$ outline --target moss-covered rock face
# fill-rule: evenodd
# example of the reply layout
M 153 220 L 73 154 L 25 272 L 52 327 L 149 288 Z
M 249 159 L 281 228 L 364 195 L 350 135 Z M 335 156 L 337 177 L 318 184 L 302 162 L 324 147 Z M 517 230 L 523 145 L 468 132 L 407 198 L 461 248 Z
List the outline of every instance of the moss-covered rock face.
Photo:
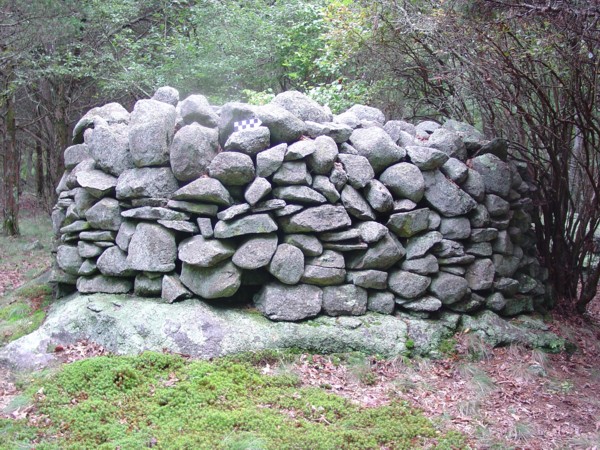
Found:
M 465 448 L 465 438 L 458 433 L 441 431 L 419 412 L 396 400 L 385 406 L 374 408 L 364 408 L 340 397 L 315 388 L 302 388 L 294 375 L 267 376 L 260 373 L 260 369 L 247 363 L 225 359 L 214 362 L 187 361 L 178 356 L 147 352 L 137 357 L 99 357 L 65 365 L 58 373 L 33 385 L 29 390 L 32 396 L 43 388 L 44 395 L 35 397 L 36 409 L 49 420 L 37 427 L 20 422 L 10 424 L 0 420 L 0 428 L 6 448 L 29 448 L 33 439 L 43 448 L 168 448 L 222 449 L 245 448 L 276 449 L 297 447 L 326 449 L 347 448 L 390 448 L 399 449 L 428 448 L 434 445 L 438 448 Z

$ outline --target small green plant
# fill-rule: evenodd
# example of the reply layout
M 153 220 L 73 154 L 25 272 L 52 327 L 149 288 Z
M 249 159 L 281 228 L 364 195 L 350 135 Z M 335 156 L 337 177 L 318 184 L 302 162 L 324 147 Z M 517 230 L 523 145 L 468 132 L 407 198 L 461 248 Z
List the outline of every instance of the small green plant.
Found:
M 406 349 L 408 350 L 412 350 L 416 347 L 415 346 L 414 340 L 410 339 L 407 339 L 405 345 Z
M 454 355 L 456 352 L 457 341 L 453 338 L 448 338 L 441 341 L 438 347 L 439 353 L 440 351 L 443 355 L 450 356 Z
M 246 97 L 247 103 L 253 105 L 263 105 L 267 104 L 271 102 L 275 96 L 274 91 L 270 88 L 266 90 L 258 92 L 250 89 L 246 89 L 242 90 L 242 94 Z

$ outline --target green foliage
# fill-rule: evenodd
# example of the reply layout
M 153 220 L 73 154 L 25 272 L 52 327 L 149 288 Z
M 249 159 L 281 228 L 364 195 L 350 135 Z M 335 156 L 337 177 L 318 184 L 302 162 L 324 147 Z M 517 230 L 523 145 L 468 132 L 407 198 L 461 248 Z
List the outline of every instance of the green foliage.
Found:
M 465 446 L 463 437 L 455 433 L 439 433 L 425 417 L 399 401 L 380 408 L 362 408 L 344 399 L 315 388 L 300 388 L 287 377 L 261 375 L 254 366 L 225 359 L 213 362 L 187 361 L 177 356 L 153 353 L 145 353 L 137 357 L 101 357 L 80 361 L 63 367 L 61 371 L 37 382 L 29 390 L 32 395 L 43 387 L 44 396 L 37 396 L 36 406 L 49 420 L 37 430 L 27 427 L 11 431 L 10 439 L 28 442 L 37 432 L 40 442 L 35 448 L 142 448 L 153 442 L 160 448 L 236 449 L 241 448 L 269 449 L 294 448 L 302 441 L 303 448 L 415 448 L 436 442 L 439 448 L 461 448 Z

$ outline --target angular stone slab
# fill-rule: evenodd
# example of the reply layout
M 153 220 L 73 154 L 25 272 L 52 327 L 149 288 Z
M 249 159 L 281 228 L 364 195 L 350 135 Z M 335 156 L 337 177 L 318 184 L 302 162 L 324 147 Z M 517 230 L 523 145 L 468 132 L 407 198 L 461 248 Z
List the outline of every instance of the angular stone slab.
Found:
M 107 174 L 99 170 L 89 170 L 77 173 L 76 177 L 77 179 L 77 183 L 89 193 L 97 198 L 101 198 L 110 194 L 113 193 L 117 185 L 117 178 Z
M 79 254 L 78 247 L 69 245 L 60 245 L 57 250 L 56 260 L 58 265 L 62 270 L 68 274 L 74 275 L 78 275 L 79 269 L 83 263 L 83 260 Z
M 338 159 L 342 164 L 348 176 L 348 183 L 356 189 L 361 189 L 365 187 L 369 181 L 373 179 L 375 175 L 372 167 L 367 158 L 359 155 L 339 154 Z
M 124 211 L 121 214 L 122 217 L 131 219 L 150 220 L 184 221 L 190 219 L 187 214 L 169 209 L 160 207 L 153 207 L 145 206 L 147 207 L 136 208 Z
M 386 225 L 393 232 L 400 237 L 410 237 L 420 232 L 428 229 L 429 223 L 429 218 L 430 210 L 427 208 L 422 208 L 413 211 L 397 213 L 391 215 Z
M 385 237 L 367 251 L 349 255 L 346 262 L 347 269 L 364 270 L 368 269 L 381 270 L 386 270 L 402 259 L 406 253 L 405 249 L 397 239 L 392 234 L 388 233 Z
M 324 203 L 327 201 L 325 197 L 318 192 L 306 186 L 287 186 L 285 187 L 278 187 L 273 190 L 273 196 L 277 198 L 285 200 L 287 202 L 295 202 L 303 204 L 319 204 Z
M 431 283 L 431 279 L 428 277 L 405 271 L 397 270 L 390 273 L 388 280 L 388 287 L 393 292 L 404 299 L 415 299 L 423 295 Z
M 349 184 L 342 189 L 341 198 L 342 202 L 349 214 L 361 220 L 375 220 L 375 215 L 368 202 L 364 199 L 360 193 Z
M 271 192 L 272 188 L 271 183 L 267 180 L 265 178 L 257 177 L 246 189 L 244 193 L 244 197 L 250 206 L 254 206 L 267 195 Z
M 315 286 L 307 285 L 303 285 L 291 286 L 278 283 L 270 283 L 264 287 L 254 298 L 255 305 L 260 312 L 271 320 L 280 321 L 297 321 L 316 316 L 322 310 L 323 297 L 323 293 L 321 289 Z
M 318 232 L 317 233 L 334 230 L 347 227 L 351 225 L 350 217 L 343 206 L 324 205 L 322 206 L 308 208 L 290 217 L 280 219 L 281 226 L 286 233 Z
M 213 203 L 217 205 L 229 206 L 234 202 L 230 194 L 220 181 L 212 178 L 200 178 L 176 191 L 172 197 L 175 200 L 195 201 Z
M 469 162 L 472 169 L 480 174 L 484 183 L 486 193 L 496 194 L 504 198 L 508 196 L 511 186 L 512 174 L 509 165 L 496 156 L 488 153 L 475 157 Z
M 335 140 L 326 136 L 320 136 L 315 139 L 316 150 L 307 159 L 308 164 L 313 173 L 323 175 L 328 175 L 333 167 L 333 165 L 339 153 L 339 151 Z
M 191 265 L 202 267 L 211 267 L 231 257 L 235 252 L 235 247 L 230 243 L 225 241 L 213 239 L 206 239 L 199 235 L 186 239 L 180 243 L 178 249 L 178 258 L 182 261 Z
M 374 179 L 368 182 L 365 187 L 363 192 L 367 201 L 374 210 L 378 212 L 385 213 L 390 212 L 394 207 L 394 201 L 390 192 L 385 185 L 378 180 Z
M 288 146 L 286 153 L 284 157 L 284 161 L 293 161 L 302 159 L 306 158 L 311 155 L 315 152 L 317 148 L 313 140 L 299 140 L 301 141 L 295 142 Z
M 170 198 L 175 191 L 180 187 L 170 168 L 164 167 L 158 168 L 142 168 L 126 170 L 119 176 L 116 187 L 116 193 L 117 199 L 127 199 L 147 197 L 154 198 Z
M 465 275 L 469 288 L 473 290 L 486 290 L 492 288 L 494 280 L 495 268 L 491 259 L 476 259 L 467 269 Z
M 272 175 L 272 180 L 275 184 L 284 186 L 295 185 L 310 185 L 312 180 L 307 170 L 307 164 L 303 161 L 288 161 L 283 163 L 279 169 Z
M 351 144 L 357 151 L 359 155 L 366 157 L 376 173 L 380 173 L 388 167 L 396 163 L 406 156 L 405 150 L 395 144 L 387 133 L 382 128 L 373 127 L 371 128 L 362 128 L 354 130 L 349 140 Z
M 157 297 L 161 295 L 162 287 L 162 277 L 150 277 L 142 273 L 136 276 L 134 282 L 134 295 L 142 297 Z
M 169 146 L 173 139 L 174 130 L 177 116 L 175 108 L 171 105 L 151 99 L 144 99 L 137 102 L 131 115 L 129 129 L 129 146 L 134 164 L 138 167 L 161 165 L 169 162 Z
M 384 271 L 372 270 L 366 270 L 362 271 L 348 271 L 346 277 L 346 281 L 362 288 L 383 290 L 387 288 L 388 273 Z
M 77 289 L 80 294 L 100 293 L 115 294 L 127 293 L 131 291 L 133 287 L 133 282 L 128 278 L 109 277 L 102 275 L 97 275 L 93 277 L 79 277 L 77 281 Z
M 305 256 L 320 256 L 323 252 L 323 246 L 320 241 L 316 236 L 308 234 L 286 234 L 284 238 L 284 242 L 299 248 Z
M 260 177 L 269 177 L 279 169 L 283 163 L 284 157 L 287 150 L 287 144 L 281 144 L 266 150 L 265 150 L 257 154 L 256 159 L 256 175 Z
M 468 284 L 465 278 L 444 272 L 440 272 L 437 276 L 433 277 L 429 290 L 446 305 L 452 304 L 462 300 L 469 291 Z
M 439 150 L 433 148 L 420 146 L 407 146 L 406 151 L 411 162 L 423 171 L 436 169 L 442 166 L 448 161 L 449 157 L 447 154 Z
M 197 226 L 194 223 L 182 220 L 158 220 L 157 222 L 161 225 L 168 229 L 170 229 L 182 233 L 197 234 L 199 230 Z
M 117 200 L 109 198 L 103 198 L 89 209 L 85 214 L 86 219 L 92 228 L 104 230 L 118 231 L 122 222 L 121 209 Z
M 277 230 L 278 226 L 268 214 L 256 214 L 243 217 L 239 219 L 227 222 L 223 221 L 219 221 L 214 228 L 214 236 L 219 239 L 223 239 L 238 236 L 250 234 L 264 234 L 271 233 Z
M 368 299 L 367 310 L 382 314 L 391 314 L 394 312 L 395 302 L 394 295 L 389 292 L 373 292 L 368 293 Z
M 251 156 L 256 154 L 268 148 L 270 144 L 270 132 L 267 127 L 259 126 L 260 127 L 236 131 L 231 134 L 227 140 L 224 147 L 225 151 L 238 151 Z
M 227 298 L 233 296 L 240 287 L 242 271 L 230 261 L 226 261 L 214 266 L 205 268 L 183 263 L 180 279 L 182 283 L 194 293 L 202 298 L 207 299 Z
M 406 248 L 406 259 L 409 260 L 423 257 L 434 245 L 442 241 L 443 237 L 440 233 L 436 231 L 432 231 L 419 236 L 415 236 L 409 239 Z
M 162 282 L 161 297 L 164 301 L 170 304 L 174 303 L 174 302 L 186 299 L 192 296 L 191 292 L 183 285 L 177 275 L 164 275 L 162 278 Z

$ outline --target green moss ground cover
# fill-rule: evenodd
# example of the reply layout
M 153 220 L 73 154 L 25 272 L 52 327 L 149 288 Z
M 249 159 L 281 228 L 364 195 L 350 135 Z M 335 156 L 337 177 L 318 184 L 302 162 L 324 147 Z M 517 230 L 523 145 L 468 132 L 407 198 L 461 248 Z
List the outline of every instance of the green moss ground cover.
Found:
M 364 408 L 320 389 L 300 387 L 294 375 L 263 376 L 260 369 L 243 360 L 222 359 L 214 362 L 188 361 L 178 356 L 153 353 L 145 353 L 136 357 L 105 356 L 84 360 L 63 366 L 59 372 L 37 379 L 26 391 L 35 405 L 36 425 L 22 421 L 0 420 L 0 449 L 30 448 L 43 449 L 136 449 L 148 447 L 171 449 L 365 449 L 464 448 L 464 439 L 457 433 L 440 431 L 420 413 L 399 401 L 377 408 Z

